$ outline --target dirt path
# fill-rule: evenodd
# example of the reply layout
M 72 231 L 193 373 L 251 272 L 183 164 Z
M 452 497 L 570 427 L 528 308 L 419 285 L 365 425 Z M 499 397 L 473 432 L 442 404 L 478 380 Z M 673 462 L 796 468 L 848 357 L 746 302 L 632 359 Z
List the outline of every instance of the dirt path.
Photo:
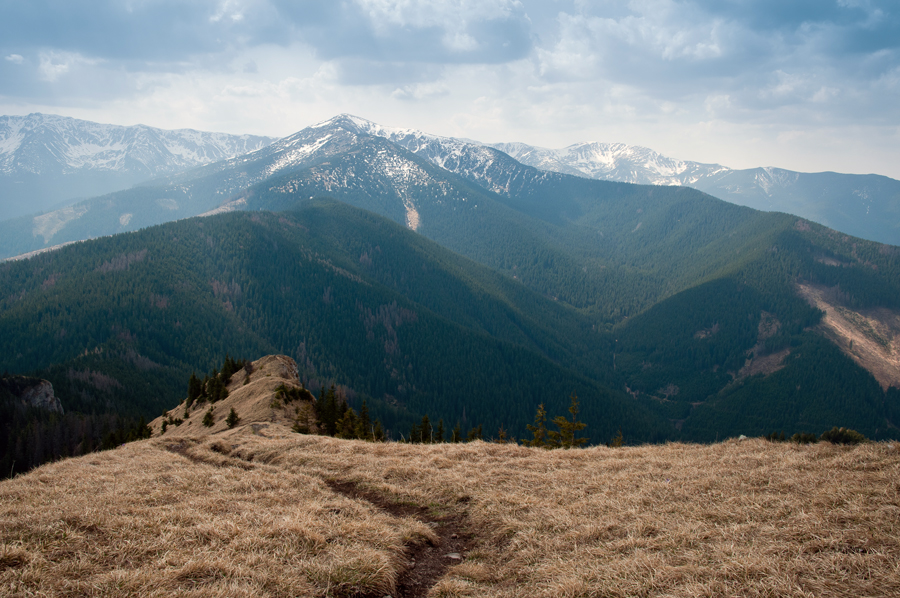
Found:
M 471 548 L 473 540 L 465 525 L 464 517 L 457 514 L 441 516 L 424 507 L 403 503 L 394 502 L 379 494 L 361 489 L 352 482 L 329 480 L 327 485 L 333 490 L 354 500 L 364 500 L 379 509 L 395 517 L 414 517 L 432 528 L 439 539 L 436 544 L 422 544 L 412 547 L 409 553 L 409 567 L 400 576 L 395 594 L 390 598 L 414 598 L 425 597 L 431 589 L 452 565 L 462 562 L 467 551 Z M 380 596 L 370 598 L 384 598 Z

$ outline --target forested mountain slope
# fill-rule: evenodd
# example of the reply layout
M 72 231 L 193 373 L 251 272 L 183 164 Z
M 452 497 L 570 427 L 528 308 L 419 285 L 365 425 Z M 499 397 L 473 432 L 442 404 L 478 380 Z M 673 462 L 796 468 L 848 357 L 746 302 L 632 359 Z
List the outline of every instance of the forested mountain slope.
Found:
M 516 282 L 463 259 L 382 218 L 335 203 L 314 204 L 296 213 L 239 213 L 184 221 L 78 245 L 0 267 L 1 287 L 7 290 L 0 313 L 4 357 L 1 366 L 11 371 L 36 370 L 52 381 L 67 408 L 82 411 L 113 409 L 152 415 L 180 401 L 190 370 L 207 371 L 226 354 L 255 357 L 267 353 L 287 353 L 300 364 L 310 389 L 333 382 L 346 387 L 349 397 L 370 397 L 372 410 L 394 431 L 426 413 L 451 423 L 497 430 L 501 424 L 519 436 L 541 401 L 554 413 L 563 413 L 573 389 L 582 397 L 583 418 L 591 423 L 596 440 L 608 440 L 620 425 L 636 438 L 662 439 L 668 425 L 617 390 L 608 347 L 589 321 L 571 309 L 531 293 Z
M 599 181 L 538 170 L 493 149 L 463 146 L 440 166 L 422 150 L 434 141 L 378 135 L 346 115 L 312 127 L 256 153 L 88 203 L 92 216 L 72 220 L 56 232 L 61 235 L 103 235 L 102 218 L 125 229 L 158 221 L 160 201 L 173 199 L 182 213 L 244 211 L 177 223 L 71 247 L 0 269 L 4 293 L 0 323 L 18 343 L 7 354 L 10 371 L 48 376 L 86 409 L 126 405 L 136 414 L 156 411 L 193 369 L 207 371 L 228 352 L 243 357 L 282 352 L 299 361 L 314 384 L 335 382 L 371 399 L 385 421 L 407 422 L 422 414 L 521 433 L 542 400 L 550 413 L 562 413 L 572 389 L 579 392 L 596 441 L 607 440 L 619 425 L 633 440 L 668 438 L 711 440 L 723 435 L 767 433 L 779 429 L 816 432 L 847 424 L 875 437 L 897 436 L 898 392 L 877 368 L 890 364 L 898 334 L 890 328 L 867 337 L 884 348 L 860 358 L 857 345 L 835 343 L 828 319 L 799 291 L 810 286 L 828 290 L 834 306 L 865 335 L 866 310 L 900 310 L 900 256 L 897 248 L 852 238 L 792 216 L 737 207 L 692 189 Z M 108 379 L 70 372 L 102 372 Z M 322 194 L 339 200 L 320 203 Z
M 851 425 L 873 437 L 895 436 L 899 397 L 896 389 L 883 390 L 875 379 L 822 336 L 808 330 L 822 319 L 795 291 L 794 280 L 844 288 L 845 305 L 896 307 L 897 254 L 858 241 L 847 247 L 827 229 L 790 226 L 775 234 L 775 242 L 707 278 L 608 329 L 599 316 L 534 292 L 520 281 L 471 262 L 382 217 L 337 202 L 300 199 L 300 211 L 235 213 L 189 220 L 82 244 L 0 267 L 0 281 L 7 292 L 0 304 L 2 368 L 35 373 L 52 380 L 65 404 L 78 411 L 117 410 L 133 414 L 154 414 L 180 401 L 190 370 L 209 371 L 226 353 L 253 358 L 266 353 L 284 353 L 298 360 L 309 388 L 337 383 L 353 403 L 367 397 L 374 413 L 396 433 L 424 414 L 464 428 L 482 424 L 489 433 L 502 425 L 519 438 L 542 401 L 550 414 L 564 413 L 570 392 L 577 391 L 592 442 L 608 441 L 620 427 L 630 441 L 682 438 L 704 440 L 727 435 L 807 430 L 818 433 L 835 425 Z M 773 356 L 778 363 L 755 371 L 746 362 Z M 624 287 L 608 295 L 625 303 L 633 301 Z M 742 235 L 711 235 L 714 244 Z M 580 255 L 559 253 L 570 258 L 575 276 Z
M 545 170 L 597 179 L 645 184 L 690 186 L 729 202 L 759 210 L 791 213 L 851 235 L 879 242 L 900 245 L 900 181 L 875 174 L 858 175 L 832 172 L 804 173 L 773 167 L 742 169 L 732 169 L 720 165 L 674 160 L 644 147 L 593 142 L 576 144 L 562 149 L 546 149 L 519 143 L 500 143 L 491 145 L 523 163 Z

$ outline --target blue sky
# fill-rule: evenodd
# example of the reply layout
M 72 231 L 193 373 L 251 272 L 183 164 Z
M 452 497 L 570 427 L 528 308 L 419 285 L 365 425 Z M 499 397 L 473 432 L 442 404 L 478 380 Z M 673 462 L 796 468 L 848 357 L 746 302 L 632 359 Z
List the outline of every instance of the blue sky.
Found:
M 641 0 L 630 1 L 528 0 L 1 0 L 0 5 L 0 114 L 55 113 L 103 122 L 283 136 L 344 111 L 385 124 L 486 141 L 520 141 L 552 148 L 590 140 L 644 145 L 676 158 L 719 163 L 732 167 L 777 166 L 804 171 L 874 172 L 900 179 L 900 2 L 889 0 Z

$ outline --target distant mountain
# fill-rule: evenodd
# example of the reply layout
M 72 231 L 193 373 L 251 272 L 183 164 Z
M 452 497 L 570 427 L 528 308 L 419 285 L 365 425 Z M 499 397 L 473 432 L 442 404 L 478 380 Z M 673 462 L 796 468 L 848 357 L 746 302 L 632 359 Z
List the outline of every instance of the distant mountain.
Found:
M 583 404 L 595 427 L 618 425 L 602 418 L 607 393 L 653 431 L 643 437 L 713 440 L 720 434 L 764 434 L 778 429 L 818 431 L 843 424 L 877 437 L 895 436 L 900 414 L 897 313 L 900 309 L 900 249 L 844 235 L 788 214 L 762 212 L 728 203 L 689 187 L 639 185 L 573 176 L 527 166 L 493 147 L 381 126 L 343 114 L 253 152 L 87 201 L 25 223 L 22 236 L 0 226 L 4 251 L 104 236 L 198 214 L 219 215 L 82 244 L 0 268 L 0 316 L 10 370 L 23 373 L 28 364 L 56 384 L 89 384 L 66 372 L 102 372 L 122 386 L 99 377 L 103 396 L 132 398 L 134 414 L 150 412 L 174 392 L 160 381 L 185 378 L 191 369 L 207 369 L 228 350 L 247 357 L 284 352 L 322 376 L 404 412 L 396 422 L 427 413 L 450 420 L 463 415 L 521 431 L 543 391 L 537 370 L 556 380 L 553 395 L 566 395 L 576 386 L 597 397 Z M 146 382 L 140 368 L 166 363 L 167 375 Z M 415 349 L 394 354 L 395 334 Z M 404 310 L 415 311 L 422 327 L 410 327 Z M 506 402 L 501 413 L 486 408 L 499 396 Z
M 776 168 L 759 168 L 735 170 L 720 165 L 674 160 L 644 147 L 601 143 L 580 143 L 561 149 L 546 149 L 519 143 L 498 143 L 490 146 L 508 154 L 520 162 L 545 170 L 598 179 L 657 185 L 680 185 L 692 187 L 729 202 L 766 211 L 780 211 L 800 216 L 847 234 L 894 245 L 900 245 L 900 181 L 877 175 L 857 175 L 828 172 L 820 173 L 802 173 Z
M 232 135 L 188 130 L 165 130 L 139 125 L 129 127 L 101 124 L 60 116 L 35 113 L 27 116 L 0 116 L 0 221 L 57 206 L 70 200 L 95 196 L 126 188 L 154 177 L 171 174 L 259 149 L 273 142 L 272 138 L 248 135 Z

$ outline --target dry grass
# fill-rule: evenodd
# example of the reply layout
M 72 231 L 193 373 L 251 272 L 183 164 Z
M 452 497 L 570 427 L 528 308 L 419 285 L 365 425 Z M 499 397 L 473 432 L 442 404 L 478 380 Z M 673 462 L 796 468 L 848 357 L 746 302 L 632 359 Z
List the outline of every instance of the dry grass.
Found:
M 256 361 L 251 381 L 245 385 L 243 371 L 233 376 L 228 399 L 216 404 L 217 422 L 211 430 L 199 424 L 206 406 L 194 411 L 189 421 L 158 436 L 162 419 L 153 422 L 156 437 L 111 451 L 51 464 L 0 484 L 0 595 L 9 596 L 409 596 L 583 597 L 742 596 L 900 596 L 900 446 L 885 443 L 856 446 L 773 444 L 761 440 L 731 441 L 707 446 L 679 445 L 553 451 L 483 443 L 432 446 L 364 443 L 291 433 L 289 413 L 271 403 L 278 384 L 297 384 L 294 362 L 282 356 Z M 425 507 L 432 520 L 459 524 L 468 550 L 432 587 L 410 587 L 407 576 L 413 549 L 441 558 L 448 549 L 424 550 L 440 536 L 418 518 L 414 507 Z M 242 424 L 229 431 L 222 420 L 232 406 L 240 413 Z M 354 488 L 353 498 L 339 491 Z
M 678 445 L 555 451 L 481 443 L 433 446 L 367 443 L 293 434 L 277 423 L 242 427 L 203 438 L 155 438 L 108 452 L 48 465 L 0 485 L 0 593 L 7 595 L 94 596 L 383 596 L 394 591 L 411 545 L 434 539 L 431 528 L 410 517 L 393 517 L 361 499 L 354 500 L 332 492 L 326 481 L 347 482 L 396 502 L 427 506 L 434 512 L 462 515 L 477 545 L 430 590 L 430 596 L 900 596 L 900 448 L 886 443 L 857 446 L 772 444 L 761 440 L 733 441 L 708 446 Z
M 253 364 L 253 371 L 249 378 L 243 368 L 233 375 L 227 387 L 229 394 L 227 398 L 213 404 L 206 402 L 194 404 L 185 417 L 186 400 L 167 413 L 171 418 L 184 420 L 180 425 L 168 425 L 164 436 L 169 437 L 188 437 L 220 432 L 227 429 L 226 420 L 232 407 L 241 419 L 241 423 L 255 422 L 279 423 L 290 427 L 297 414 L 296 410 L 302 407 L 303 401 L 298 401 L 288 404 L 276 400 L 276 389 L 281 385 L 288 387 L 300 387 L 296 364 L 291 358 L 282 355 L 262 357 Z M 164 417 L 159 417 L 149 423 L 154 436 L 160 436 Z M 207 427 L 202 424 L 206 411 L 213 408 L 214 422 L 213 427 Z

